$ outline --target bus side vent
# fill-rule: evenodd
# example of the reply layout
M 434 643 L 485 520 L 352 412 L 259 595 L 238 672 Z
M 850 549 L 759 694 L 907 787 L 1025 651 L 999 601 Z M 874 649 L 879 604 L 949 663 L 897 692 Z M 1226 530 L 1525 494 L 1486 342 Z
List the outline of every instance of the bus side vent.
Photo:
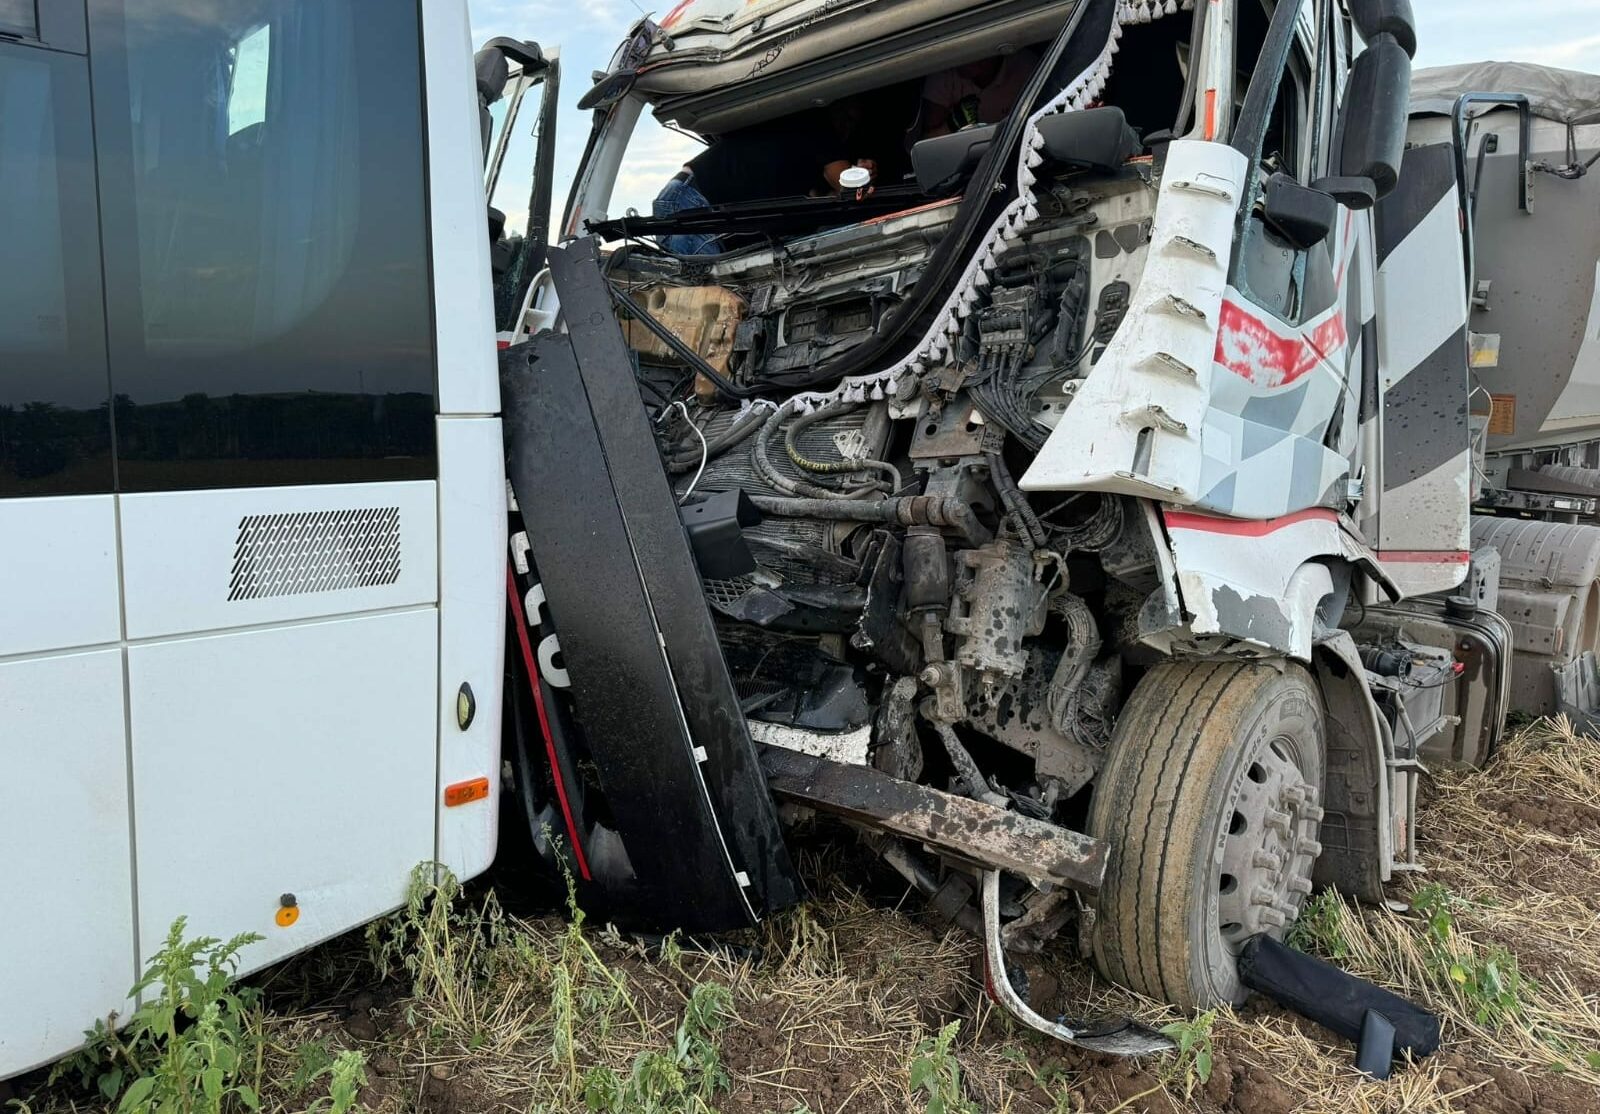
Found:
M 313 512 L 255 515 L 241 519 L 235 546 L 228 597 L 230 601 L 260 599 L 394 584 L 401 571 L 399 507 L 391 506 Z

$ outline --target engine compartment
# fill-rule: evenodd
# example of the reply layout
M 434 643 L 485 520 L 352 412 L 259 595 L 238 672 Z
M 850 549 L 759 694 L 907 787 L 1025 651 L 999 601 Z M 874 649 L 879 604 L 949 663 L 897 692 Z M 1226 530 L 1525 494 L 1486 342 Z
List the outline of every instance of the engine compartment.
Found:
M 694 544 L 721 645 L 753 735 L 781 728 L 785 744 L 824 753 L 866 739 L 864 758 L 883 771 L 1064 823 L 1081 819 L 1081 793 L 1097 771 L 1136 650 L 1138 613 L 1157 584 L 1147 524 L 1137 503 L 1096 492 L 1026 496 L 1016 484 L 1118 327 L 1144 264 L 1154 203 L 1153 160 L 1146 156 L 1108 174 L 1065 171 L 1040 186 L 1041 219 L 998 258 L 981 306 L 971 313 L 951 362 L 891 396 L 815 403 L 799 389 L 809 368 L 870 338 L 921 276 L 956 207 L 945 202 L 789 242 L 691 263 L 624 248 L 607 261 L 609 280 L 640 308 L 650 308 L 732 386 L 759 396 L 734 399 L 636 320 L 624 321 L 644 400 Z

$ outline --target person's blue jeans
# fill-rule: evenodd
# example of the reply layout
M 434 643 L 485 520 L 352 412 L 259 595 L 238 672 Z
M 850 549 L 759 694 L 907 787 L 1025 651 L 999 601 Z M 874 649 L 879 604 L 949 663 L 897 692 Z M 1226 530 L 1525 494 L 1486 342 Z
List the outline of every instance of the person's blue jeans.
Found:
M 658 218 L 668 217 L 683 211 L 710 208 L 710 201 L 689 181 L 675 178 L 668 182 L 652 203 L 652 214 Z M 670 235 L 660 238 L 659 242 L 666 251 L 682 255 L 718 254 L 717 238 L 709 235 L 684 233 Z

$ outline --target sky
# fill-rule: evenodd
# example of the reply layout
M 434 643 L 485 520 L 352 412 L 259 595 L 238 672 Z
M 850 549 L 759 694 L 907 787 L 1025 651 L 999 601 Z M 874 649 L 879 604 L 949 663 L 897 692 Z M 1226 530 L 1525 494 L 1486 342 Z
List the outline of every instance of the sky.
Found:
M 1412 0 L 1418 26 L 1418 66 L 1430 66 L 1482 60 L 1521 61 L 1600 73 L 1600 0 Z M 499 34 L 560 46 L 563 76 L 557 137 L 555 207 L 558 220 L 589 130 L 589 114 L 578 112 L 575 102 L 589 88 L 591 72 L 603 68 L 633 21 L 652 9 L 659 15 L 672 5 L 630 0 L 469 0 L 474 41 L 479 43 Z M 692 141 L 658 126 L 647 116 L 637 131 L 613 200 L 612 212 L 619 215 L 631 206 L 645 212 L 658 189 L 697 148 Z M 531 154 L 511 149 L 504 186 L 496 201 L 514 227 L 521 227 L 527 206 L 524 191 Z M 525 111 L 518 131 L 526 133 L 535 114 Z

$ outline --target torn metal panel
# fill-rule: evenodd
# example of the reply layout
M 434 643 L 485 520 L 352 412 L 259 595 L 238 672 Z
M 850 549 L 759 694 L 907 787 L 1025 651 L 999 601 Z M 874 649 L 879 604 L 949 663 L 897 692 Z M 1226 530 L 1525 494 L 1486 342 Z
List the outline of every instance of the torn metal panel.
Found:
M 778 797 L 926 844 L 942 853 L 1019 874 L 1035 882 L 1063 884 L 1087 892 L 1097 892 L 1105 871 L 1106 845 L 1092 837 L 969 799 L 890 777 L 874 769 L 843 764 L 781 748 L 762 746 L 761 760 L 771 788 Z
M 1335 591 L 1326 557 L 1361 566 L 1392 590 L 1394 584 L 1382 575 L 1375 556 L 1332 509 L 1315 508 L 1273 519 L 1251 521 L 1166 509 L 1163 518 L 1173 555 L 1187 628 L 1171 636 L 1174 647 L 1182 648 L 1184 634 L 1193 639 L 1198 649 L 1276 653 L 1310 661 L 1320 604 Z M 1324 616 L 1325 625 L 1332 626 L 1338 616 Z

